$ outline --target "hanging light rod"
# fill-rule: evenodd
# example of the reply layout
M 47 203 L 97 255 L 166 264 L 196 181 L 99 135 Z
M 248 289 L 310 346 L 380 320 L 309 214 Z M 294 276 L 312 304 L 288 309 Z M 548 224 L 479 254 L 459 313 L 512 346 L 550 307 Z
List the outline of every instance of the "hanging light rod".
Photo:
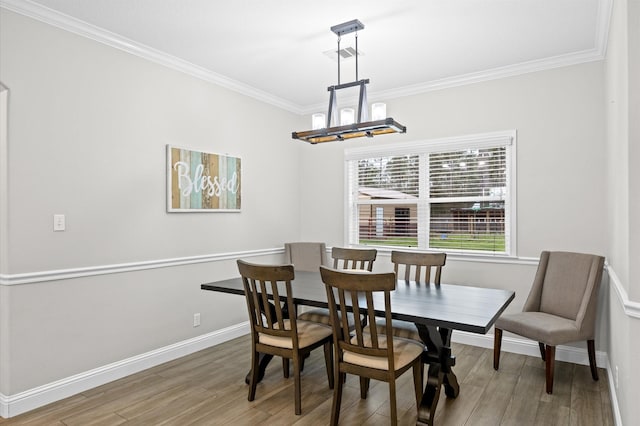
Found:
M 314 144 L 363 137 L 372 137 L 377 135 L 393 133 L 406 133 L 406 127 L 400 124 L 390 117 L 368 121 L 368 109 L 366 91 L 366 86 L 370 79 L 358 79 L 358 38 L 357 31 L 364 29 L 364 25 L 357 19 L 330 27 L 332 31 L 338 36 L 338 84 L 326 88 L 330 93 L 329 105 L 326 120 L 326 126 L 322 128 L 299 132 L 292 132 L 292 138 L 302 140 Z M 355 123 L 339 123 L 335 113 L 337 108 L 336 90 L 359 86 L 359 93 L 357 114 Z M 356 77 L 355 81 L 341 84 L 340 79 L 340 40 L 342 35 L 349 34 L 355 32 L 355 59 L 356 63 L 355 72 Z

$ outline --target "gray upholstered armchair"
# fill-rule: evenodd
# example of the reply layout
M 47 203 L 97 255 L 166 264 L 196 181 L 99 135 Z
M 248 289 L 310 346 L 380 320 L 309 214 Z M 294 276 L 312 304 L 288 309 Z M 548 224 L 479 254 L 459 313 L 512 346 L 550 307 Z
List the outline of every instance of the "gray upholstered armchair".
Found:
M 325 243 L 317 242 L 292 242 L 290 243 L 285 243 L 285 262 L 294 265 L 294 269 L 300 271 L 313 271 L 318 272 L 321 265 L 327 265 L 326 252 L 326 247 Z
M 598 380 L 594 343 L 598 288 L 602 277 L 604 258 L 596 255 L 565 252 L 553 252 L 543 251 L 541 255 L 539 264 L 533 285 L 521 313 L 503 315 L 495 322 L 494 369 L 498 370 L 503 330 L 508 331 L 538 341 L 542 358 L 546 364 L 546 392 L 551 394 L 553 389 L 555 346 L 576 341 L 586 340 L 592 376 L 594 380 Z

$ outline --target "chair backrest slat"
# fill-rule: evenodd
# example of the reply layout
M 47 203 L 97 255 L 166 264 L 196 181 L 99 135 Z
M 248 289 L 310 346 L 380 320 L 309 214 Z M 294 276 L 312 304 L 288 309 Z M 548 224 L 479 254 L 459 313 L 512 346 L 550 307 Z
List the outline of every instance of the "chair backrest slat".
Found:
M 381 358 L 387 358 L 390 368 L 393 366 L 393 353 L 392 334 L 387 334 L 383 341 L 375 326 L 366 327 L 359 314 L 354 316 L 355 326 L 352 331 L 355 335 L 351 335 L 345 321 L 339 321 L 338 313 L 345 316 L 348 308 L 352 308 L 354 312 L 365 314 L 368 319 L 369 324 L 376 324 L 375 317 L 376 306 L 380 311 L 384 306 L 385 316 L 385 328 L 391 330 L 391 308 L 390 293 L 396 288 L 396 273 L 361 273 L 320 267 L 322 279 L 326 286 L 329 309 L 334 331 L 334 343 L 341 351 L 337 352 L 341 360 L 344 351 Z M 374 295 L 379 292 L 384 295 L 383 301 Z M 374 305 L 376 300 L 379 305 Z
M 394 271 L 398 277 L 402 277 L 406 281 L 414 281 L 424 283 L 440 284 L 442 267 L 446 264 L 446 253 L 423 253 L 413 252 L 391 251 L 391 260 L 394 265 Z M 436 272 L 431 282 L 432 275 L 432 269 Z
M 237 264 L 243 281 L 253 339 L 257 341 L 259 332 L 282 337 L 290 337 L 294 342 L 294 347 L 297 347 L 297 326 L 294 314 L 289 318 L 288 312 L 293 312 L 293 298 L 291 288 L 291 281 L 294 277 L 293 265 L 259 265 L 238 260 Z M 283 285 L 281 290 L 278 286 Z M 289 327 L 285 326 L 288 322 Z
M 377 249 L 358 249 L 348 248 L 332 247 L 333 269 L 354 269 L 372 271 L 374 262 L 377 255 Z

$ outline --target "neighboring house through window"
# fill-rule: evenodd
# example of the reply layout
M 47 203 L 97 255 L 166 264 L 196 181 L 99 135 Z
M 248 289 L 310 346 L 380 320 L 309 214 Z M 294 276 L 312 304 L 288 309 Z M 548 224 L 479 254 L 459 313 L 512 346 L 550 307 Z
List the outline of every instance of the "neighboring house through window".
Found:
M 384 247 L 404 247 L 474 254 L 515 255 L 515 157 L 516 131 L 507 131 L 435 140 L 347 149 L 345 153 L 347 196 L 347 239 L 349 245 L 370 245 Z

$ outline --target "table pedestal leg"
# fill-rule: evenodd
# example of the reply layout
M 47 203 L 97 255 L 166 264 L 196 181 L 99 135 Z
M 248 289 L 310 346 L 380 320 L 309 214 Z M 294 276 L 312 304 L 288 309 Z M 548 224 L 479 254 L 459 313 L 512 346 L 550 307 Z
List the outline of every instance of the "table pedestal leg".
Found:
M 426 349 L 423 355 L 423 362 L 429 364 L 427 380 L 422 400 L 418 412 L 417 425 L 426 425 L 433 426 L 435 417 L 435 413 L 439 398 L 441 389 L 444 384 L 445 389 L 445 393 L 448 397 L 455 398 L 459 393 L 459 387 L 457 378 L 451 369 L 455 364 L 455 358 L 451 354 L 450 344 L 451 334 L 451 330 L 446 328 L 416 324 L 421 338 L 425 344 Z
M 259 353 L 259 364 L 257 382 L 259 383 L 263 378 L 265 374 L 265 371 L 269 363 L 272 359 L 274 355 Z M 245 382 L 248 386 L 250 384 L 251 372 L 250 370 L 245 377 Z

